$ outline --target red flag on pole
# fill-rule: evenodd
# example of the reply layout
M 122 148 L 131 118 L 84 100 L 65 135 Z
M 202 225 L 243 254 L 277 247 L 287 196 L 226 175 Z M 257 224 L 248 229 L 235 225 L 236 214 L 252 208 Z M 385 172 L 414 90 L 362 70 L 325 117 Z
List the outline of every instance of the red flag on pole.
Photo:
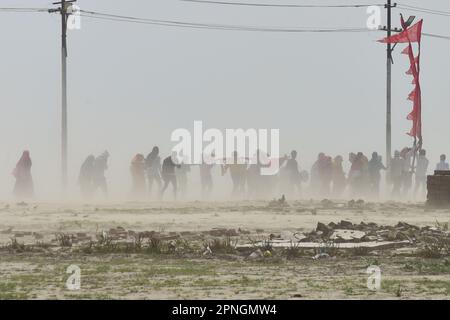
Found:
M 413 110 L 408 114 L 407 119 L 413 122 L 412 128 L 408 134 L 411 136 L 419 139 L 419 145 L 421 145 L 422 137 L 421 101 L 420 74 L 420 53 L 422 29 L 423 20 L 421 20 L 412 26 L 407 28 L 402 16 L 401 21 L 404 31 L 398 34 L 379 40 L 382 43 L 408 43 L 408 46 L 401 53 L 408 55 L 410 62 L 410 68 L 406 73 L 413 76 L 413 83 L 415 86 L 414 90 L 408 95 L 408 100 L 413 101 Z M 417 57 L 414 57 L 412 43 L 418 43 L 418 53 Z
M 379 40 L 379 42 L 384 43 L 392 43 L 390 44 L 399 43 L 407 43 L 412 42 L 410 43 L 421 42 L 422 26 L 423 20 L 420 20 L 419 22 L 401 32 L 401 33 Z

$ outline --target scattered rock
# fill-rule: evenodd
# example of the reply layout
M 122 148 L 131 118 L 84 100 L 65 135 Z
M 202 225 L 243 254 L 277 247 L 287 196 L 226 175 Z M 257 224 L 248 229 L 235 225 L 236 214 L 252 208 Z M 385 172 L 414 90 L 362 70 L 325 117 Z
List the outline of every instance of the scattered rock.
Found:
M 352 223 L 349 221 L 342 220 L 338 223 L 337 228 L 342 229 L 353 229 L 353 223 Z
M 208 245 L 205 249 L 204 253 L 203 251 L 203 256 L 205 256 L 212 255 L 213 253 L 209 246 Z
M 253 260 L 261 258 L 264 256 L 261 250 L 259 249 L 257 249 L 257 250 L 251 253 L 248 257 L 248 259 Z
M 330 237 L 330 239 L 340 241 L 361 241 L 366 235 L 366 233 L 362 231 L 352 230 L 340 229 L 336 229 Z
M 329 235 L 332 231 L 333 230 L 329 228 L 329 227 L 324 224 L 320 222 L 318 222 L 316 229 L 316 231 L 320 231 L 325 235 Z
M 290 240 L 294 242 L 297 242 L 306 238 L 306 236 L 305 235 L 301 233 L 297 233 L 289 231 L 282 231 L 280 236 L 277 238 L 284 240 Z
M 317 260 L 326 259 L 330 258 L 330 255 L 326 253 L 319 253 L 321 254 L 316 254 L 313 258 L 313 260 Z

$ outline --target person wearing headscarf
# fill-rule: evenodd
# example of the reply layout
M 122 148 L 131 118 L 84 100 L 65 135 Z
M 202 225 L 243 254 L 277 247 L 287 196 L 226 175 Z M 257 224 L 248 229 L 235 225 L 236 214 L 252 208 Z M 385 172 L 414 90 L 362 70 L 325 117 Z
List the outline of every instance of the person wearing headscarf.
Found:
M 32 162 L 29 151 L 24 151 L 13 172 L 13 174 L 16 180 L 13 193 L 16 197 L 21 199 L 32 198 L 34 195 L 34 186 L 32 177 L 31 172 Z

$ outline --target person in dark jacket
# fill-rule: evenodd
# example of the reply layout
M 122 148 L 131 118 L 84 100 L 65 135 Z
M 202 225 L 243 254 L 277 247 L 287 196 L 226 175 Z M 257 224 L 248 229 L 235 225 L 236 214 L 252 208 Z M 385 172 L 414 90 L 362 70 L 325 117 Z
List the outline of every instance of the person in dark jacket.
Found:
M 162 198 L 166 189 L 168 188 L 169 184 L 171 184 L 173 188 L 173 192 L 174 198 L 175 200 L 177 197 L 178 186 L 177 181 L 177 177 L 175 173 L 175 168 L 179 168 L 182 167 L 178 163 L 177 157 L 177 153 L 173 151 L 172 155 L 164 159 L 162 166 L 162 173 L 161 171 L 163 181 L 164 183 L 162 190 L 161 188 L 160 197 Z
M 162 185 L 161 174 L 161 159 L 159 155 L 159 149 L 156 145 L 148 155 L 145 162 L 146 162 L 147 177 L 148 183 L 148 191 L 151 197 L 153 186 L 155 182 L 158 189 L 159 190 L 160 190 Z
M 89 155 L 83 163 L 80 169 L 80 171 L 78 181 L 82 195 L 86 198 L 90 198 L 92 196 L 93 188 L 94 165 L 95 159 L 94 155 Z
M 369 175 L 369 187 L 370 193 L 373 197 L 377 198 L 379 197 L 380 187 L 381 174 L 380 173 L 381 170 L 386 170 L 387 168 L 383 165 L 381 157 L 379 156 L 377 152 L 373 152 L 371 160 L 370 160 L 368 165 Z
M 109 155 L 108 151 L 106 151 L 103 153 L 95 159 L 93 169 L 93 189 L 94 193 L 98 188 L 100 188 L 105 196 L 107 196 L 108 192 L 107 183 L 105 175 L 105 172 L 108 168 L 108 160 L 110 155 Z

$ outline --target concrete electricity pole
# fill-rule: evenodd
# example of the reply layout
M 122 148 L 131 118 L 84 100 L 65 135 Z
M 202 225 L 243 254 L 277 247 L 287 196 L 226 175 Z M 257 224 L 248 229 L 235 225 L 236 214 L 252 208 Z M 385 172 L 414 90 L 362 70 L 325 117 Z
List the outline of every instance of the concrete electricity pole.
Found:
M 61 6 L 58 8 L 49 10 L 49 12 L 60 12 L 61 16 L 61 35 L 62 39 L 61 50 L 61 121 L 61 159 L 62 181 L 62 185 L 63 191 L 66 191 L 68 180 L 68 139 L 67 116 L 67 29 L 68 9 L 76 0 L 61 0 L 52 4 Z
M 391 115 L 391 77 L 392 55 L 392 46 L 389 42 L 387 45 L 387 60 L 386 64 L 387 68 L 386 94 L 386 161 L 388 168 L 390 165 L 392 154 L 392 138 Z M 386 29 L 387 33 L 387 37 L 391 37 L 391 9 L 398 4 L 391 5 L 391 0 L 387 0 L 387 4 L 384 6 L 387 10 L 387 25 Z

